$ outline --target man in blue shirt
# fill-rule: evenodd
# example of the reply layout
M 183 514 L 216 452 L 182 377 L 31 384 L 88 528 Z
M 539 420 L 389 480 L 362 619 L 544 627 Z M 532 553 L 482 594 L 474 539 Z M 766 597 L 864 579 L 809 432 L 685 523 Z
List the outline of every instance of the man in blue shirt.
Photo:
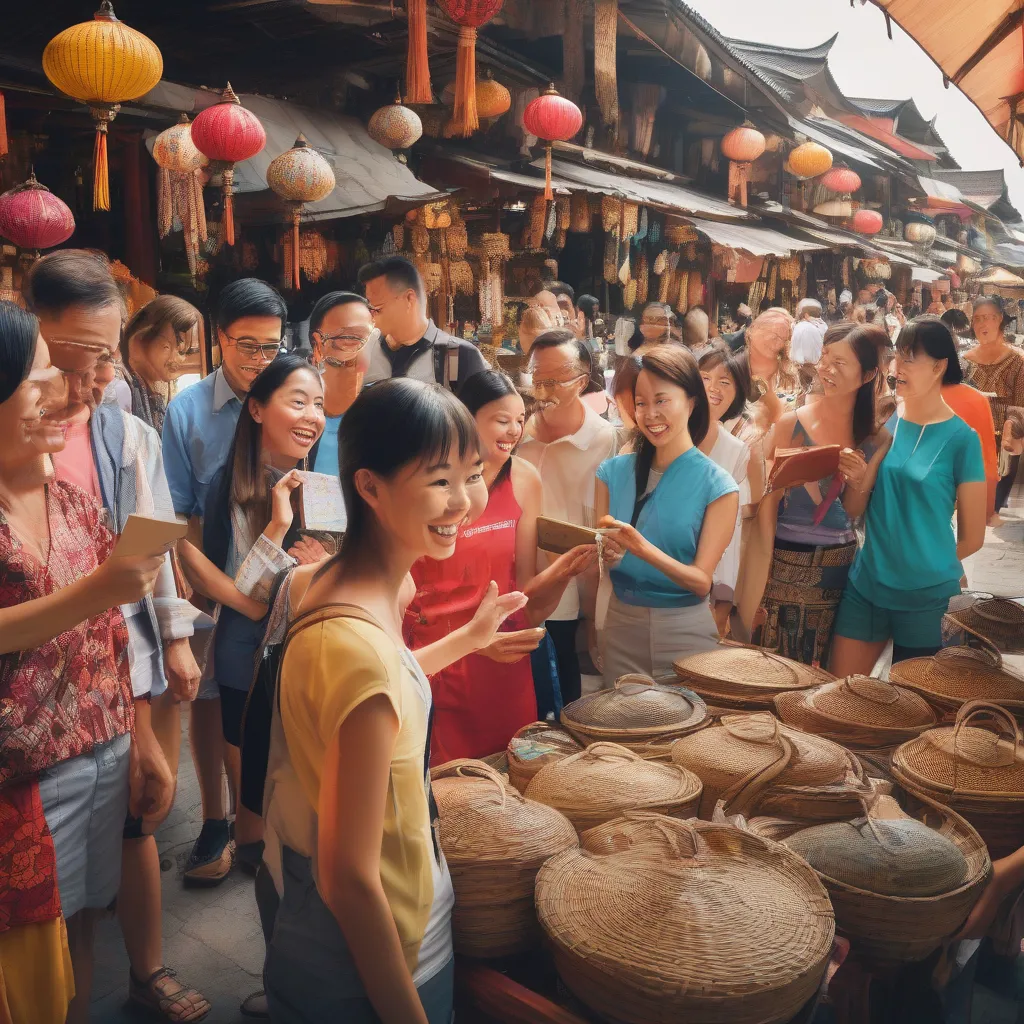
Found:
M 164 465 L 175 513 L 197 520 L 204 516 L 210 483 L 219 469 L 226 463 L 245 396 L 257 376 L 279 354 L 287 318 L 287 306 L 279 293 L 263 281 L 249 278 L 230 283 L 219 296 L 215 320 L 216 337 L 223 361 L 217 371 L 175 397 L 168 406 L 163 429 Z M 217 687 L 208 669 L 191 711 L 190 743 L 201 790 L 204 823 L 185 869 L 185 881 L 192 884 L 216 885 L 228 875 L 234 858 L 222 792 L 224 756 L 220 702 Z

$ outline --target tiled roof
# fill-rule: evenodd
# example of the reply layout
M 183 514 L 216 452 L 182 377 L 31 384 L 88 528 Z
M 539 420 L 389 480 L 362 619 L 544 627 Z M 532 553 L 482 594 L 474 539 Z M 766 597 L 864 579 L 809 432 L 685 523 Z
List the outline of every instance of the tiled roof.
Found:
M 731 39 L 723 40 L 729 49 L 746 64 L 760 72 L 763 79 L 785 98 L 792 99 L 798 97 L 794 85 L 810 79 L 826 70 L 828 55 L 837 37 L 833 37 L 818 46 L 805 49 L 797 49 L 750 41 Z
M 855 98 L 849 97 L 849 102 L 870 116 L 895 117 L 908 101 L 902 100 L 863 98 Z
M 935 170 L 930 173 L 932 177 L 956 186 L 963 196 L 986 208 L 990 207 L 1004 195 L 1006 188 L 1004 173 L 1002 169 L 977 171 L 951 170 Z

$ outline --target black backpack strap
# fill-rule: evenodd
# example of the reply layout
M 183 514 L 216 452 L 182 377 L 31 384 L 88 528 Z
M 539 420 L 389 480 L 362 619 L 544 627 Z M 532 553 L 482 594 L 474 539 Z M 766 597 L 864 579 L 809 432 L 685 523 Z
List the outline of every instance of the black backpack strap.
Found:
M 457 341 L 449 339 L 443 341 L 439 340 L 433 344 L 434 376 L 435 381 L 445 387 L 454 390 L 454 386 L 458 383 L 459 367 L 459 346 Z

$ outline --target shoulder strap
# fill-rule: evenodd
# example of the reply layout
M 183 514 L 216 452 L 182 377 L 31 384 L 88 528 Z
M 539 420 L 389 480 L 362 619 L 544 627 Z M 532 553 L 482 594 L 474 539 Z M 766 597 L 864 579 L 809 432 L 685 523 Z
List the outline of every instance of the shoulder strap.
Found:
M 451 388 L 453 383 L 458 381 L 459 355 L 458 342 L 451 339 L 438 339 L 433 343 L 434 377 L 435 381 L 447 388 Z
M 290 625 L 285 640 L 286 644 L 301 631 L 329 620 L 337 618 L 350 618 L 366 622 L 383 630 L 385 629 L 376 618 L 360 606 L 350 603 L 338 602 L 312 609 L 297 616 Z

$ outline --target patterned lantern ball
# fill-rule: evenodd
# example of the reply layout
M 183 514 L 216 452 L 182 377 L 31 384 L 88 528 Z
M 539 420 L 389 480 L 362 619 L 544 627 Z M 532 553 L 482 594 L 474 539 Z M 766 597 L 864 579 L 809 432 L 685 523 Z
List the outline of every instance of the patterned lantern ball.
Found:
M 301 203 L 315 202 L 325 198 L 334 190 L 336 182 L 334 171 L 324 157 L 309 145 L 304 136 L 300 133 L 293 148 L 281 154 L 270 163 L 267 173 L 267 181 L 270 188 L 285 200 Z
M 860 189 L 862 184 L 861 179 L 853 170 L 844 166 L 836 166 L 823 175 L 820 182 L 822 186 L 832 192 L 840 194 L 850 194 Z
M 854 214 L 853 221 L 853 227 L 856 232 L 867 235 L 874 235 L 881 231 L 883 226 L 883 217 L 878 211 L 869 209 L 860 209 Z
M 573 138 L 583 126 L 583 115 L 579 107 L 570 100 L 560 95 L 551 84 L 546 91 L 527 106 L 523 116 L 523 124 L 529 134 L 546 141 L 567 141 Z
M 905 240 L 912 243 L 924 246 L 930 246 L 935 240 L 937 233 L 935 226 L 924 222 L 913 221 L 906 225 L 904 235 Z
M 188 174 L 207 164 L 208 158 L 197 149 L 192 139 L 190 122 L 187 115 L 182 113 L 180 122 L 160 133 L 154 141 L 152 155 L 158 166 L 166 170 L 183 174 Z
M 368 133 L 373 140 L 392 150 L 408 149 L 420 139 L 423 133 L 423 124 L 418 114 L 399 100 L 379 109 L 371 117 L 367 127 Z
M 492 73 L 488 70 L 485 77 L 477 80 L 477 105 L 478 117 L 487 119 L 499 117 L 506 113 L 511 107 L 511 95 L 508 89 L 493 78 Z
M 28 180 L 0 195 L 0 234 L 21 248 L 35 250 L 50 248 L 66 241 L 75 231 L 75 222 L 71 211 L 65 203 L 37 181 L 33 173 Z
M 832 153 L 824 147 L 814 142 L 807 142 L 791 150 L 789 155 L 788 164 L 794 174 L 803 178 L 812 178 L 824 174 L 832 167 L 833 160 Z
M 490 21 L 502 8 L 505 0 L 438 0 L 438 4 L 449 18 L 461 27 L 478 28 Z
M 732 130 L 723 137 L 721 145 L 722 154 L 729 160 L 739 163 L 751 163 L 755 161 L 766 151 L 766 137 L 750 123 L 746 123 Z

